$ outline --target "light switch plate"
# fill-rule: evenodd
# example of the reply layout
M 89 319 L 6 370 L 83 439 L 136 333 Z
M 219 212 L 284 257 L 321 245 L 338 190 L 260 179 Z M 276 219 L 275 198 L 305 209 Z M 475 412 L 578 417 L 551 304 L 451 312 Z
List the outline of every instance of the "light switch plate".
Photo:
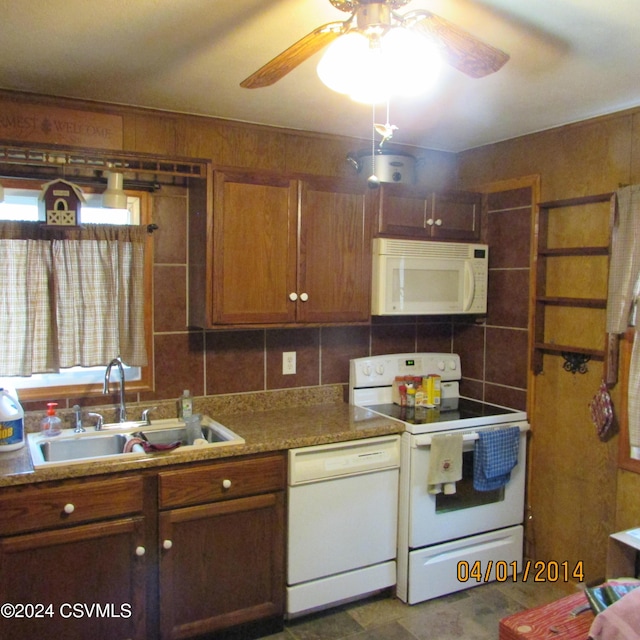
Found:
M 296 373 L 296 352 L 283 352 L 283 360 L 282 371 L 283 375 L 290 375 Z

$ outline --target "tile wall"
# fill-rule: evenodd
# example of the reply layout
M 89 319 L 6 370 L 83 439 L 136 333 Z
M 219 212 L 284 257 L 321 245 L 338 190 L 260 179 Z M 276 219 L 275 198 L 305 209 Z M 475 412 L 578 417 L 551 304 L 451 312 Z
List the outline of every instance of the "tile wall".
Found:
M 461 393 L 490 402 L 525 409 L 527 402 L 529 291 L 532 213 L 532 195 L 530 187 L 489 194 L 483 224 L 485 241 L 489 246 L 489 285 L 487 318 L 484 324 L 460 323 L 455 325 L 454 338 L 454 349 L 461 354 L 464 378 L 461 384 Z
M 140 394 L 139 401 L 177 398 L 187 387 L 196 396 L 259 391 L 347 383 L 349 359 L 374 354 L 420 351 L 460 352 L 464 376 L 461 388 L 465 395 L 522 408 L 526 406 L 528 302 L 531 208 L 531 194 L 529 188 L 490 195 L 485 227 L 487 241 L 490 246 L 489 309 L 486 322 L 479 324 L 469 320 L 444 317 L 373 318 L 371 326 L 348 326 L 252 330 L 208 331 L 187 329 L 187 193 L 163 189 L 162 195 L 154 197 L 153 221 L 160 227 L 154 236 L 154 327 L 155 391 Z M 297 355 L 297 374 L 282 376 L 282 351 L 295 351 Z

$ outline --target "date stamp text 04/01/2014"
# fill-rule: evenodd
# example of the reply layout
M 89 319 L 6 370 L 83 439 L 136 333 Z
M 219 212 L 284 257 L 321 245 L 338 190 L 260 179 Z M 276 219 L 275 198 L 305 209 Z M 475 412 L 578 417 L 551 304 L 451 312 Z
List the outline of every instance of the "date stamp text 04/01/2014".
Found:
M 521 563 L 515 561 L 490 560 L 483 562 L 478 560 L 473 562 L 461 561 L 457 563 L 457 579 L 461 582 L 473 581 L 478 582 L 487 582 L 491 580 L 494 571 L 494 579 L 501 583 L 508 580 L 525 582 L 529 580 L 536 582 L 568 582 L 573 581 L 584 582 L 584 569 L 583 562 L 579 561 L 574 564 L 567 561 L 560 562 L 554 561 L 534 561 L 528 560 Z M 520 573 L 517 568 L 521 565 Z

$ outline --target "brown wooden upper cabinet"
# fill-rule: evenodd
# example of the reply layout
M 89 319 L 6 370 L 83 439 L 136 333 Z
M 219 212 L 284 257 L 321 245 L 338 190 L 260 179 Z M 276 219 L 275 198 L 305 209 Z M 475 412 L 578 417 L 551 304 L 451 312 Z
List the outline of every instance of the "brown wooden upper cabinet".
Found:
M 422 188 L 397 184 L 385 184 L 380 189 L 378 195 L 378 234 L 385 235 L 439 240 L 480 241 L 481 194 L 461 191 L 431 192 Z
M 370 318 L 370 302 L 372 217 L 367 210 L 365 193 L 366 187 L 359 183 L 348 183 L 334 179 L 312 178 L 300 182 L 300 234 L 299 251 L 298 294 L 301 301 L 298 306 L 298 320 L 305 322 L 367 322 Z
M 366 322 L 370 319 L 371 217 L 365 205 L 365 185 L 327 178 L 307 178 L 300 180 L 280 175 L 246 172 L 221 172 L 214 172 L 213 223 L 209 227 L 211 238 L 207 262 L 212 266 L 208 276 L 209 302 L 208 325 L 248 325 L 349 322 Z M 190 238 L 190 246 L 198 242 L 199 238 Z

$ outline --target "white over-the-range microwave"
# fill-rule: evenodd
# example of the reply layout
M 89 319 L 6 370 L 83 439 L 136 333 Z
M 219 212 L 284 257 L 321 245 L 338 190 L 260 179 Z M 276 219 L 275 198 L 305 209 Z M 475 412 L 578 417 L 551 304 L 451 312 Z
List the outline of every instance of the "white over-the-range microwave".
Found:
M 427 315 L 450 314 L 483 314 L 487 312 L 488 245 L 476 244 L 383 238 L 375 238 L 373 243 L 372 304 L 372 315 Z

